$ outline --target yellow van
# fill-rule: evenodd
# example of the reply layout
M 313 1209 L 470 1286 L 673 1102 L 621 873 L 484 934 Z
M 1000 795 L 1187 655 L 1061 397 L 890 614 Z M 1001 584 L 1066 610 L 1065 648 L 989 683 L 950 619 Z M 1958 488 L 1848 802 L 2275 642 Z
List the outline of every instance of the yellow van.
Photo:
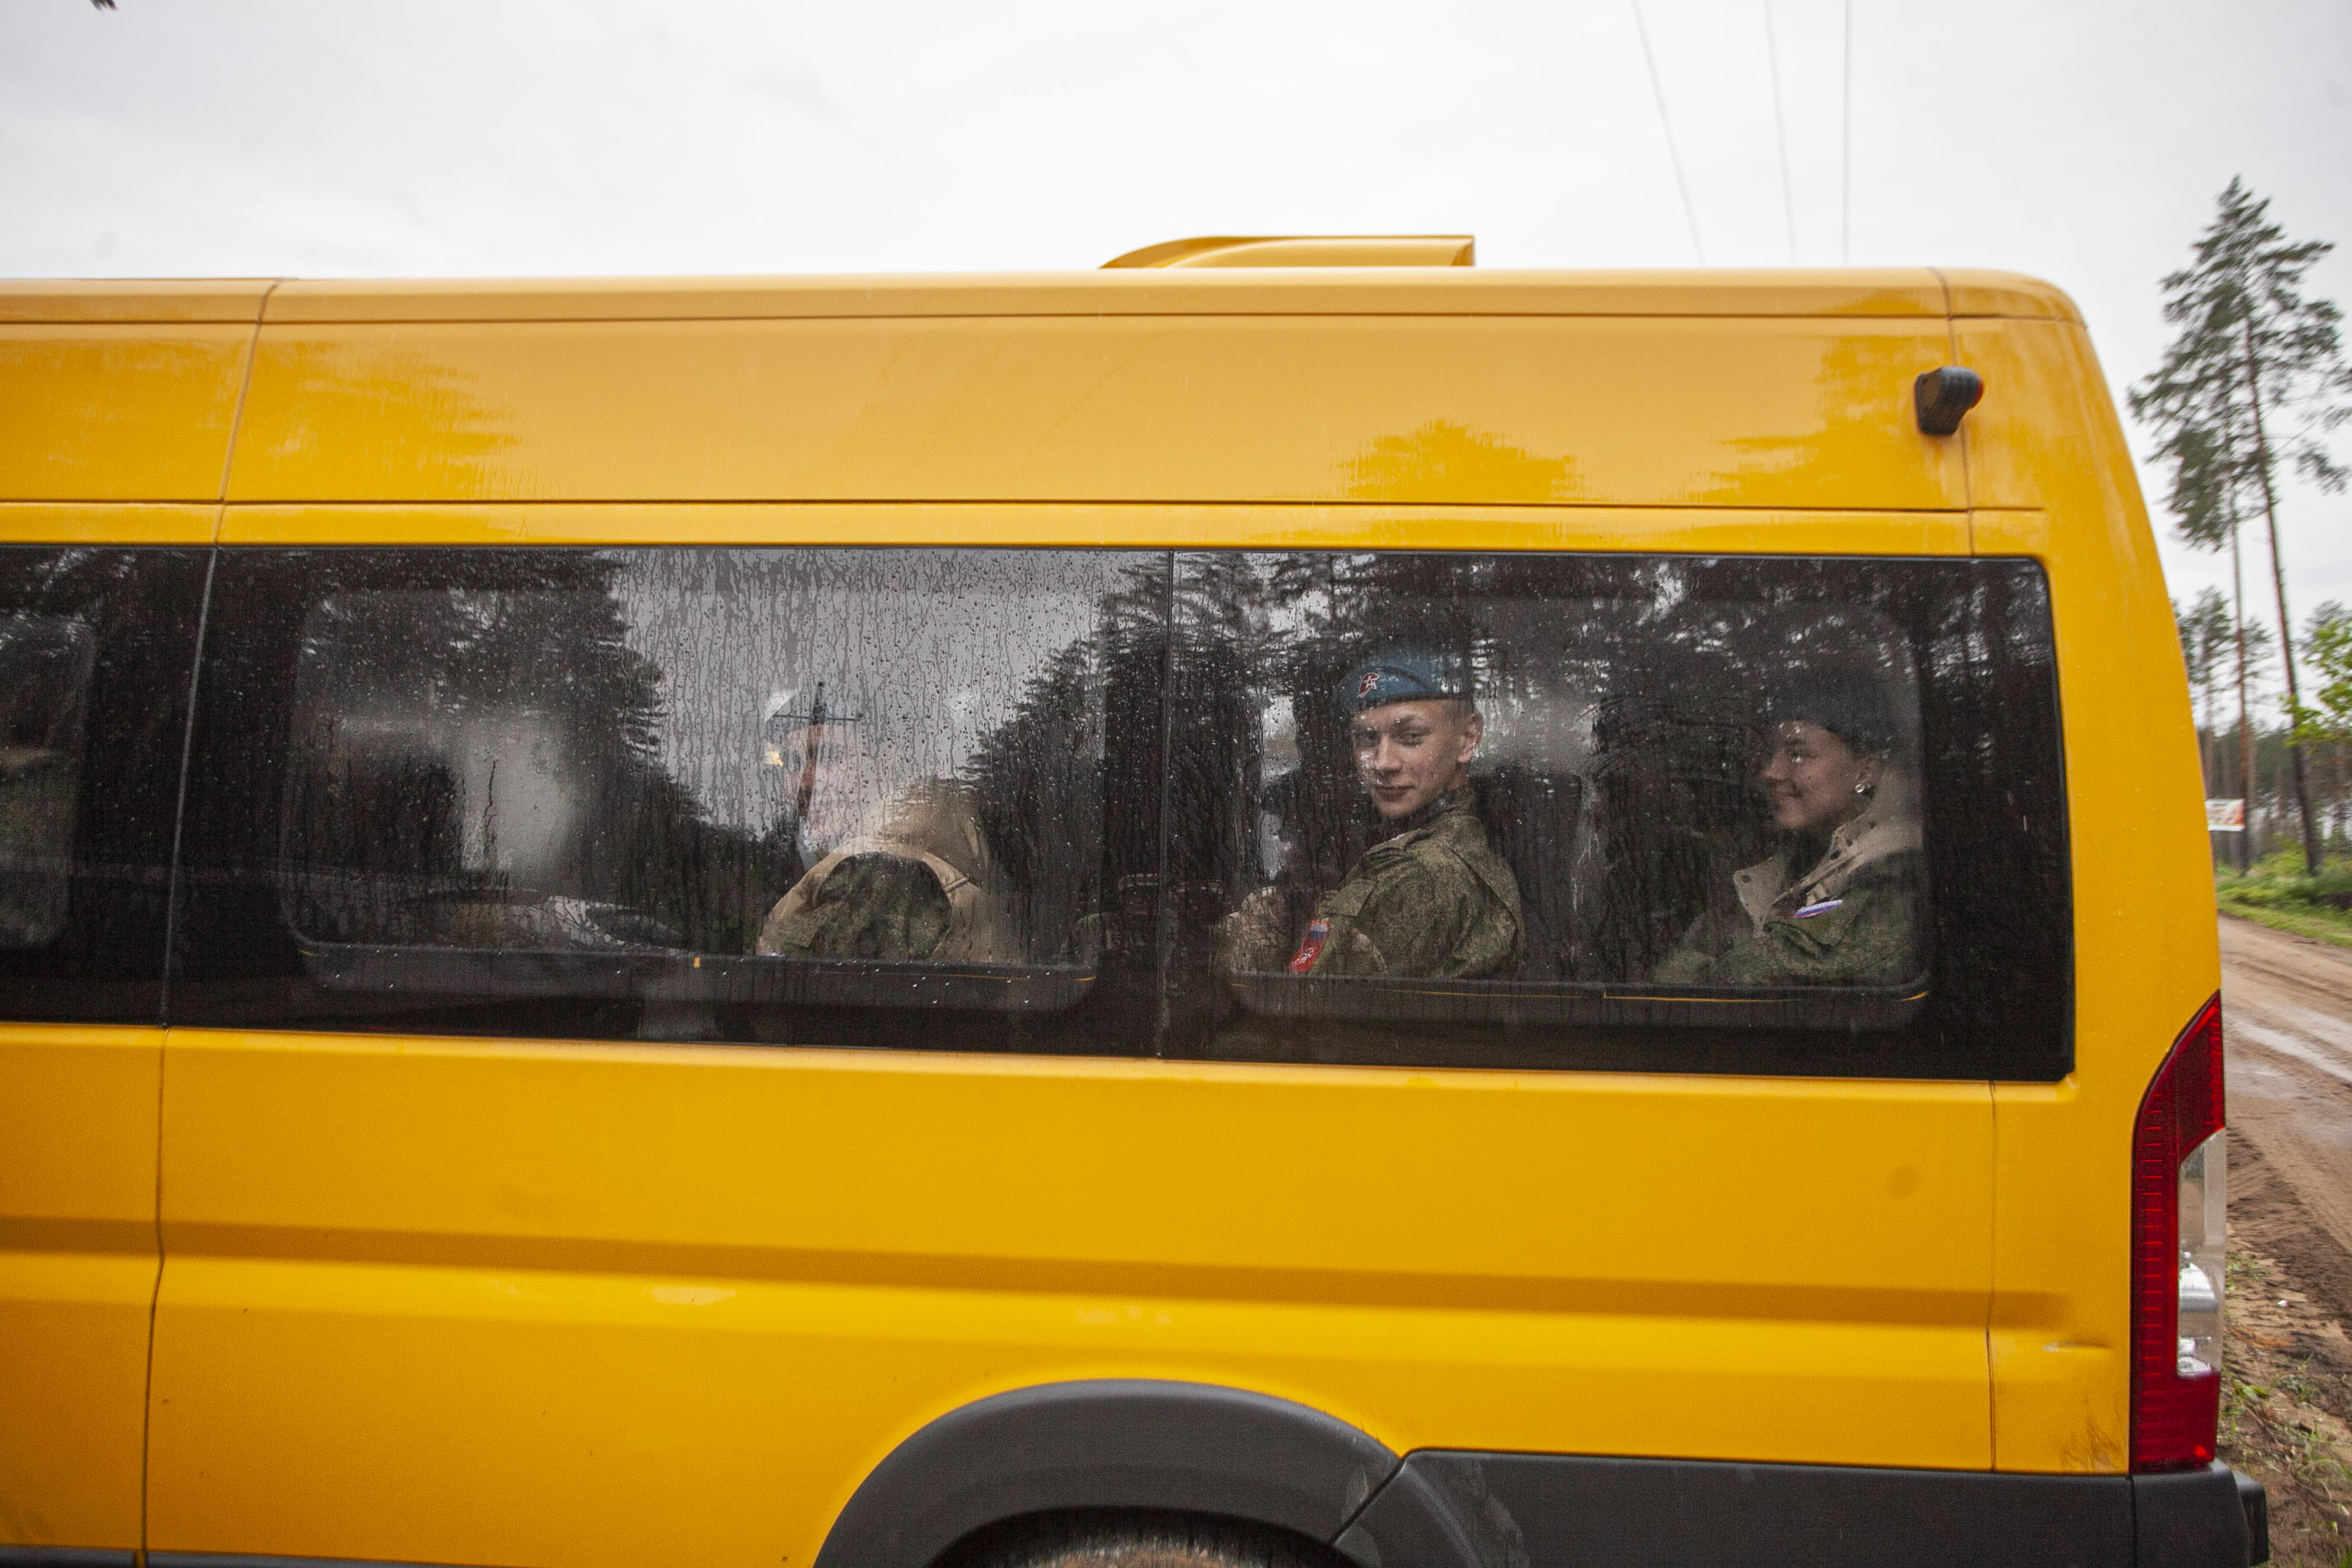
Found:
M 355 1561 L 488 1568 L 951 1568 L 1045 1563 L 1495 1568 L 1591 1563 L 2243 1564 L 2264 1556 L 2260 1492 L 2215 1462 L 2221 1108 L 2216 940 L 2182 663 L 2129 458 L 2079 317 L 2046 285 L 1979 272 L 1482 272 L 1457 240 L 1183 241 L 1089 274 L 623 282 L 8 284 L 0 298 L 0 1568 L 243 1568 Z

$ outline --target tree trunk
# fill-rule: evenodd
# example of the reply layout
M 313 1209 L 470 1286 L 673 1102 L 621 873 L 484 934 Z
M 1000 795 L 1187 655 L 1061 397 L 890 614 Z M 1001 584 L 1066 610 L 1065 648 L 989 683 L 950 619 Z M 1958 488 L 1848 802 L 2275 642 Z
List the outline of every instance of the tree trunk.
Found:
M 2280 626 L 2280 643 L 2288 697 L 2289 722 L 2286 737 L 2308 875 L 2317 875 L 2321 863 L 2320 841 L 2311 806 L 2305 756 L 2299 735 L 2299 693 L 2275 513 L 2275 500 L 2263 423 L 2255 352 L 2250 313 L 2242 322 L 2246 353 L 2247 379 L 2254 428 L 2256 468 L 2261 483 Z
M 2340 839 L 2345 829 L 2345 742 L 2339 741 L 2328 750 L 2328 759 L 2336 785 L 2336 795 L 2328 798 L 2328 809 L 2321 812 L 2329 832 L 2322 836 L 2322 847 L 2329 836 Z
M 2341 745 L 2331 747 L 2315 756 L 2314 765 L 2318 785 L 2316 802 L 2323 854 L 2336 832 L 2337 813 L 2336 805 L 2341 796 Z
M 2229 523 L 2232 565 L 2232 602 L 2238 708 L 2238 731 L 2240 754 L 2239 792 L 2242 802 L 2242 829 L 2238 837 L 2237 858 L 2241 874 L 2251 871 L 2253 816 L 2254 742 L 2250 721 L 2242 593 L 2242 572 L 2239 526 L 2232 503 Z

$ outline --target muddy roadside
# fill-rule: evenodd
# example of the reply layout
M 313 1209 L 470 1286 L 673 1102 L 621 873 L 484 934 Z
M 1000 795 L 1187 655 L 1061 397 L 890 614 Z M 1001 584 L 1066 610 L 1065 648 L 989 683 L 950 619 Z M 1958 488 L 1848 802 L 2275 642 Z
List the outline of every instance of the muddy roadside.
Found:
M 2352 952 L 2226 918 L 2221 922 L 2231 1145 L 2229 1158 L 2231 1244 L 2222 1457 L 2263 1482 L 2271 1500 L 2273 1561 L 2284 1568 L 2352 1568 L 2352 1345 L 2345 1326 L 2352 1321 Z
M 2234 1240 L 2229 1256 L 2224 1394 L 2221 1426 L 2221 1458 L 2262 1482 L 2268 1495 L 2272 1562 L 2280 1568 L 2352 1568 L 2352 1347 L 2342 1322 L 2320 1306 L 2274 1261 Z

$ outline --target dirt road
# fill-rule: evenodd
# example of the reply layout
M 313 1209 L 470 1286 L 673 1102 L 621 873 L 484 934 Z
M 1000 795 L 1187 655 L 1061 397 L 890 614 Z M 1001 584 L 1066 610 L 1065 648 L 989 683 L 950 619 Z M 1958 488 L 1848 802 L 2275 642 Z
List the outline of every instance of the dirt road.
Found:
M 2285 1266 L 2336 1317 L 2352 1321 L 2352 952 L 2226 917 L 2221 921 L 2227 1076 L 2231 1226 L 2249 1244 Z
M 2221 1444 L 2223 1458 L 2259 1479 L 2269 1492 L 2274 1563 L 2281 1568 L 2348 1568 L 2352 1557 L 2352 1342 L 2344 1331 L 2352 1320 L 2352 952 L 2226 917 L 2220 921 L 2227 1066 L 2231 1252 Z

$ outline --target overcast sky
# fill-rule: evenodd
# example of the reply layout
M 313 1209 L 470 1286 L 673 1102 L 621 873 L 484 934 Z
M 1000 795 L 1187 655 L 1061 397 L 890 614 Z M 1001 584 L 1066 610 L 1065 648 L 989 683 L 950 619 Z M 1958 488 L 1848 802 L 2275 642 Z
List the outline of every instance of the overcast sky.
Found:
M 746 273 L 1087 268 L 1141 244 L 1197 233 L 1472 232 L 1486 268 L 1918 263 L 2004 267 L 2050 278 L 2082 303 L 2116 394 L 2156 363 L 2166 336 L 2156 280 L 2181 262 L 2230 176 L 2242 173 L 2294 237 L 2352 240 L 2352 4 L 2345 0 L 1975 0 L 1960 5 L 1852 0 L 1851 233 L 1841 199 L 1844 0 L 1641 0 L 1667 110 L 1663 122 L 1630 0 L 1515 5 L 1191 3 L 810 5 L 765 0 L 322 4 L 318 0 L 123 0 L 109 14 L 79 0 L 0 0 L 0 276 Z M 2283 511 L 2294 613 L 2352 592 L 2352 499 L 2290 489 Z M 2142 472 L 2178 594 L 2222 578 L 2226 563 L 2171 545 L 2160 474 Z M 2352 300 L 2352 254 L 2315 269 L 2315 293 Z M 1687 215 L 1669 157 L 1668 122 L 1689 183 Z

